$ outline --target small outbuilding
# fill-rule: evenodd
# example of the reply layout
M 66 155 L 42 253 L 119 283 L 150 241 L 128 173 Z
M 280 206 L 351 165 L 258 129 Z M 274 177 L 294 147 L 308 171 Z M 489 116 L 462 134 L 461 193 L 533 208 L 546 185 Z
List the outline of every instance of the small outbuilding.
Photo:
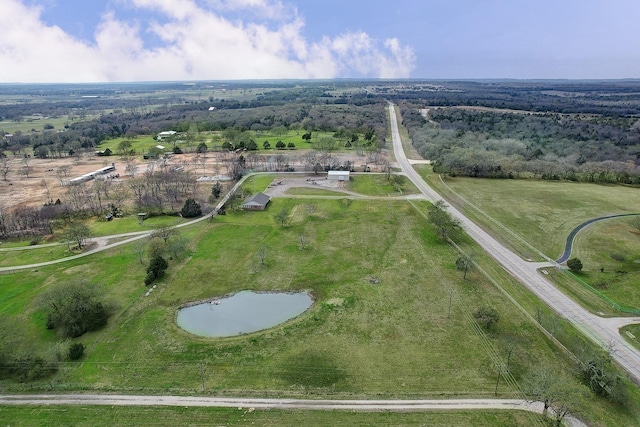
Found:
M 176 131 L 163 131 L 158 134 L 156 138 L 159 141 L 163 139 L 168 138 L 174 137 L 177 133 Z
M 269 195 L 262 193 L 256 193 L 245 200 L 242 205 L 242 209 L 249 210 L 264 210 L 269 202 L 271 197 Z
M 350 179 L 350 171 L 328 171 L 328 178 L 329 180 L 340 181 L 349 181 Z

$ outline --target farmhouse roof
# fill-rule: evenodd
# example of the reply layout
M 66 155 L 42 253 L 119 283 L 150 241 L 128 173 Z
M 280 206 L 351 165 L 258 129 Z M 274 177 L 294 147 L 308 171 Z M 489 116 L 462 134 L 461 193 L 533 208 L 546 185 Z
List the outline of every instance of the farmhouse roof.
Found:
M 253 203 L 258 204 L 264 206 L 270 201 L 270 196 L 266 194 L 259 192 L 249 197 L 245 200 L 243 204 L 248 204 Z

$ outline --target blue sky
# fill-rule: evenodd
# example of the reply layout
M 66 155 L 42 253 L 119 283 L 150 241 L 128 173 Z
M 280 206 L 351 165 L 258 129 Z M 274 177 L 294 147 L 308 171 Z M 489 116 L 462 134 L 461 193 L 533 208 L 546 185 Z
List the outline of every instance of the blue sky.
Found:
M 633 0 L 321 0 L 1 0 L 0 8 L 0 82 L 53 82 L 291 78 L 420 78 L 443 79 L 478 78 L 640 78 L 640 1 Z

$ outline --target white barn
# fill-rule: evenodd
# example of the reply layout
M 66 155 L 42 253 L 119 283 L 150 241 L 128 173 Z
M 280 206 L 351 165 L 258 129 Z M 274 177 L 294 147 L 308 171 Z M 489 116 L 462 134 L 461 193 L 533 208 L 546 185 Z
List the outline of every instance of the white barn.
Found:
M 349 181 L 350 177 L 350 172 L 348 171 L 328 171 L 328 178 L 329 180 L 340 181 Z

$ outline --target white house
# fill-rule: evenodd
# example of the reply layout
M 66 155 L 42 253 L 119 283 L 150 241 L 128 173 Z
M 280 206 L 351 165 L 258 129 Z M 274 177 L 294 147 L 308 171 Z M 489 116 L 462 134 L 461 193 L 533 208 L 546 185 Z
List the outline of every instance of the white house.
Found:
M 349 181 L 350 177 L 350 172 L 348 171 L 328 171 L 328 178 L 329 180 L 340 181 Z
M 175 131 L 163 131 L 158 134 L 156 138 L 159 141 L 165 138 L 169 138 L 174 136 L 177 132 Z

